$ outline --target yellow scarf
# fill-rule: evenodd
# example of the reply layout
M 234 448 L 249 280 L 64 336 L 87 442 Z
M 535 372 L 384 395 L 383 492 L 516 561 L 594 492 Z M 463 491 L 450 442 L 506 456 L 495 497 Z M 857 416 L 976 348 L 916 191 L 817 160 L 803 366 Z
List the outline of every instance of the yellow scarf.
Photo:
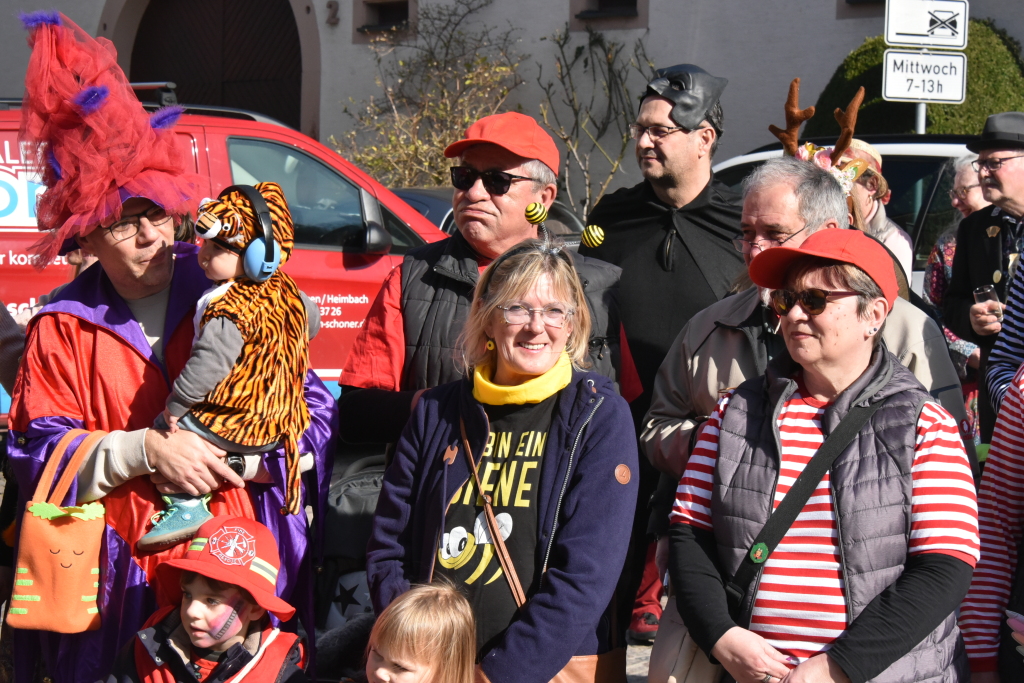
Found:
M 492 372 L 490 365 L 484 365 L 474 368 L 473 386 L 473 396 L 479 402 L 490 405 L 540 403 L 567 386 L 572 379 L 572 363 L 564 350 L 555 365 L 545 373 L 518 385 L 510 386 L 498 385 L 491 381 Z

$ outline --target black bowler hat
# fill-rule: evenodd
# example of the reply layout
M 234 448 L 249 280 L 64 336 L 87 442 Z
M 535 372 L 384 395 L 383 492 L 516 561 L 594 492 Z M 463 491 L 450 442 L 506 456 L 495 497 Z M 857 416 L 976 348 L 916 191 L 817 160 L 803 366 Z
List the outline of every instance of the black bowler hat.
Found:
M 674 105 L 670 115 L 672 120 L 678 125 L 688 130 L 694 130 L 705 120 L 707 113 L 718 101 L 728 82 L 725 78 L 715 77 L 699 67 L 691 64 L 681 64 L 656 71 L 659 77 L 649 82 L 643 99 L 653 96 L 662 97 L 671 101 Z
M 999 149 L 1011 149 L 1024 148 L 1024 112 L 1005 112 L 988 117 L 980 138 L 965 145 L 969 150 L 976 153 L 984 150 Z

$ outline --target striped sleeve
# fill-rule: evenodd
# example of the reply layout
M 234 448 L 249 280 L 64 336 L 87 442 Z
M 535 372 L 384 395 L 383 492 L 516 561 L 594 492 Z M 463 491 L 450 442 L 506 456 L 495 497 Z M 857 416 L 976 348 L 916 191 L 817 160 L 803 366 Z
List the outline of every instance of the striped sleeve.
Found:
M 909 547 L 909 554 L 936 553 L 951 555 L 974 567 L 979 557 L 978 513 L 975 487 L 970 465 L 954 419 L 948 412 L 936 403 L 928 402 L 923 407 L 918 420 L 915 452 L 912 469 L 911 525 Z
M 1024 359 L 1024 268 L 1018 267 L 1007 290 L 1007 298 L 1001 330 L 988 357 L 985 378 L 993 408 L 998 411 L 1008 389 Z
M 712 530 L 711 503 L 713 480 L 718 453 L 719 431 L 724 413 L 732 394 L 730 391 L 719 402 L 714 412 L 701 429 L 677 488 L 675 501 L 670 517 L 670 523 L 684 523 L 706 530 Z
M 1000 624 L 1013 587 L 1024 512 L 1024 402 L 1024 366 L 1013 377 L 998 415 L 978 495 L 981 556 L 974 573 L 969 591 L 961 606 L 960 623 L 973 671 L 996 671 Z

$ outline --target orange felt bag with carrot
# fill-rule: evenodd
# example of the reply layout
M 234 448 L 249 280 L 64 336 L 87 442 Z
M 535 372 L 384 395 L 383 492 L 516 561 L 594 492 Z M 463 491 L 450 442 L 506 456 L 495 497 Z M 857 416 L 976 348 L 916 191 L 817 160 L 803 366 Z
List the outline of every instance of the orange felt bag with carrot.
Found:
M 105 509 L 102 503 L 94 502 L 79 506 L 60 507 L 84 459 L 106 432 L 100 431 L 71 430 L 60 439 L 48 459 L 32 499 L 27 503 L 22 518 L 14 584 L 7 620 L 11 627 L 66 633 L 76 633 L 98 629 L 101 623 L 97 601 L 100 580 L 100 554 L 105 524 Z M 58 482 L 50 493 L 58 466 L 71 442 L 82 435 L 87 435 L 71 458 Z

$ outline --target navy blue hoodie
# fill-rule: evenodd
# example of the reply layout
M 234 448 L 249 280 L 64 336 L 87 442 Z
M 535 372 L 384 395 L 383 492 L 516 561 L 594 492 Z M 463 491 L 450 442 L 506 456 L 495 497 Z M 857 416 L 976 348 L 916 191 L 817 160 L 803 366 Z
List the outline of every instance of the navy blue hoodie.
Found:
M 548 683 L 574 656 L 602 654 L 614 647 L 610 616 L 611 601 L 625 560 L 636 502 L 638 473 L 637 445 L 628 404 L 616 394 L 611 381 L 595 373 L 574 371 L 571 382 L 561 391 L 547 439 L 539 489 L 536 573 L 545 572 L 538 588 L 499 641 L 479 663 L 492 683 Z M 429 582 L 448 503 L 471 476 L 461 446 L 459 418 L 463 416 L 471 446 L 478 455 L 483 449 L 490 431 L 484 407 L 472 397 L 472 382 L 467 379 L 436 387 L 423 395 L 407 424 L 384 480 L 367 554 L 367 578 L 377 614 L 412 584 Z M 459 454 L 448 464 L 442 457 L 449 446 L 459 447 Z

